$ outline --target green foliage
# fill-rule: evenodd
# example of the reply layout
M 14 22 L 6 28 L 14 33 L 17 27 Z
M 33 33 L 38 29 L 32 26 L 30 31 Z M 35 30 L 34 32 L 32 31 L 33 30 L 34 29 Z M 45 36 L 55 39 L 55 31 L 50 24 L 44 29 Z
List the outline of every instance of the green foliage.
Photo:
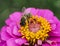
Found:
M 4 24 L 4 20 L 5 21 L 7 17 L 8 19 L 9 14 L 15 11 L 21 11 L 23 7 L 27 7 L 25 8 L 30 7 L 41 8 L 48 9 L 52 10 L 56 16 L 60 19 L 60 15 L 59 17 L 60 13 L 60 0 L 0 0 L 0 26 L 1 28 Z

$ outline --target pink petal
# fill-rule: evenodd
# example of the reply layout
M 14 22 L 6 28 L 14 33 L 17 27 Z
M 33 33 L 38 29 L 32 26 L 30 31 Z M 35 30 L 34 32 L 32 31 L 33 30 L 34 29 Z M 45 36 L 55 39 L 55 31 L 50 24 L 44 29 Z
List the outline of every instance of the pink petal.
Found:
M 51 24 L 51 29 L 54 30 L 56 29 L 56 24 Z
M 9 27 L 8 25 L 6 30 L 7 32 L 7 33 L 13 37 L 21 36 L 21 35 L 18 31 L 18 30 L 17 26 Z
M 31 14 L 33 15 L 37 15 L 38 10 L 34 8 L 31 9 Z
M 52 42 L 51 45 L 52 46 L 57 46 L 57 43 L 56 42 Z
M 11 27 L 7 26 L 6 28 L 6 32 L 12 36 L 13 36 Z
M 0 46 L 6 46 L 6 42 L 2 40 L 0 40 Z
M 42 45 L 42 41 L 40 40 L 39 39 L 37 43 L 39 44 L 37 45 Z
M 47 43 L 51 46 L 57 46 L 57 42 L 56 41 L 46 40 Z
M 20 12 L 15 12 L 10 15 L 10 19 L 15 22 L 20 22 L 22 15 L 22 13 Z
M 53 17 L 53 21 L 57 24 L 60 22 L 58 18 L 55 16 Z
M 6 41 L 7 40 L 11 38 L 11 37 L 6 31 L 6 26 L 4 26 L 1 31 L 1 39 Z
M 38 46 L 36 43 L 35 46 Z
M 43 18 L 44 13 L 44 9 L 38 9 L 37 15 L 40 17 L 41 15 Z
M 50 36 L 49 40 L 53 41 L 60 42 L 60 37 L 52 36 Z
M 8 46 L 5 44 L 7 43 L 3 44 L 3 46 Z
M 12 33 L 14 25 L 13 27 L 11 27 L 7 26 L 6 29 L 6 31 L 10 36 L 15 37 L 17 36 L 13 35 L 13 31 Z
M 60 46 L 60 43 L 57 43 L 57 46 Z
M 46 9 L 45 8 L 43 17 L 47 19 L 48 20 L 52 19 L 54 14 L 53 13 L 53 12 L 48 9 Z
M 20 20 L 19 22 L 15 22 L 10 19 L 7 19 L 5 22 L 8 26 L 13 27 L 15 24 L 19 29 L 20 27 Z
M 7 46 L 6 43 L 0 43 L 0 46 Z
M 15 38 L 17 36 L 13 35 L 13 29 L 14 25 L 13 27 L 7 26 L 6 28 L 6 32 L 11 36 Z
M 21 45 L 27 42 L 26 39 L 18 38 L 20 39 L 16 39 L 15 42 L 20 45 Z
M 10 19 L 8 19 L 4 22 L 8 25 L 11 26 L 15 25 L 17 24 Z
M 15 43 L 15 39 L 14 38 L 10 38 L 12 39 L 7 40 L 7 46 L 19 46 L 19 45 Z
M 13 29 L 13 34 L 19 36 L 21 36 L 21 34 L 22 33 L 18 32 L 19 31 L 17 27 L 15 25 Z
M 45 43 L 41 45 L 44 46 L 60 46 L 60 43 L 53 43 L 51 44 Z
M 54 43 L 50 46 L 60 46 L 60 43 L 55 43 L 57 44 Z
M 54 31 L 53 29 L 49 34 L 51 36 L 60 36 L 60 23 L 58 23 L 57 25 L 56 23 L 56 27 Z
M 48 20 L 50 24 L 55 24 L 54 20 L 53 19 L 49 19 L 51 20 Z
M 29 43 L 24 43 L 24 45 L 29 45 Z
M 43 43 L 45 44 L 42 44 L 42 46 L 51 46 L 47 43 Z

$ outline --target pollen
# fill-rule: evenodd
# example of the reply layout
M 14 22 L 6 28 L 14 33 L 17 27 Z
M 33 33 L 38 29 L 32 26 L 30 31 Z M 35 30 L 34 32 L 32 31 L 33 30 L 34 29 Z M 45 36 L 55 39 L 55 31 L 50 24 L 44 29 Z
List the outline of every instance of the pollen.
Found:
M 33 16 L 24 22 L 26 22 L 26 25 L 25 26 L 21 26 L 21 28 L 20 29 L 19 32 L 21 32 L 22 35 L 22 38 L 26 38 L 27 40 L 32 42 L 33 41 L 34 44 L 36 42 L 36 40 L 41 40 L 43 41 L 46 40 L 49 37 L 49 34 L 48 33 L 51 31 L 51 27 L 49 21 L 47 21 L 47 19 L 44 18 L 44 17 L 41 17 L 42 16 L 38 17 L 37 15 L 36 16 Z M 32 41 L 31 40 L 32 40 Z

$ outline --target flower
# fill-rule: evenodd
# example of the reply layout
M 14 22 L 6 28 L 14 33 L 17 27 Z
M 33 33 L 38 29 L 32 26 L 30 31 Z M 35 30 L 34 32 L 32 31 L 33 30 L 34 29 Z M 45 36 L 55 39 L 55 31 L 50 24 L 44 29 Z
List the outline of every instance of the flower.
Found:
M 9 15 L 9 18 L 5 21 L 6 25 L 2 27 L 1 32 L 1 42 L 2 40 L 1 45 L 4 46 L 60 46 L 60 21 L 56 18 L 58 17 L 54 16 L 53 12 L 51 10 L 47 9 L 41 9 L 31 8 L 27 8 L 27 10 L 26 8 L 24 12 L 15 12 Z M 5 43 L 2 43 L 3 42 Z

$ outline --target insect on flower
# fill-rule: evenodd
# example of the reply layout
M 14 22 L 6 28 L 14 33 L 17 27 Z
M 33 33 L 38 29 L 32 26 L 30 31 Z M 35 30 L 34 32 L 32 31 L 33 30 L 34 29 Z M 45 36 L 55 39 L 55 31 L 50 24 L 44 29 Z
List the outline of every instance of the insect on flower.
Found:
M 31 19 L 31 14 L 30 13 L 28 14 L 23 15 L 23 17 L 21 19 L 21 24 L 20 22 L 21 26 L 25 26 L 26 25 L 26 21 L 25 23 L 26 19 L 28 21 L 30 17 Z

